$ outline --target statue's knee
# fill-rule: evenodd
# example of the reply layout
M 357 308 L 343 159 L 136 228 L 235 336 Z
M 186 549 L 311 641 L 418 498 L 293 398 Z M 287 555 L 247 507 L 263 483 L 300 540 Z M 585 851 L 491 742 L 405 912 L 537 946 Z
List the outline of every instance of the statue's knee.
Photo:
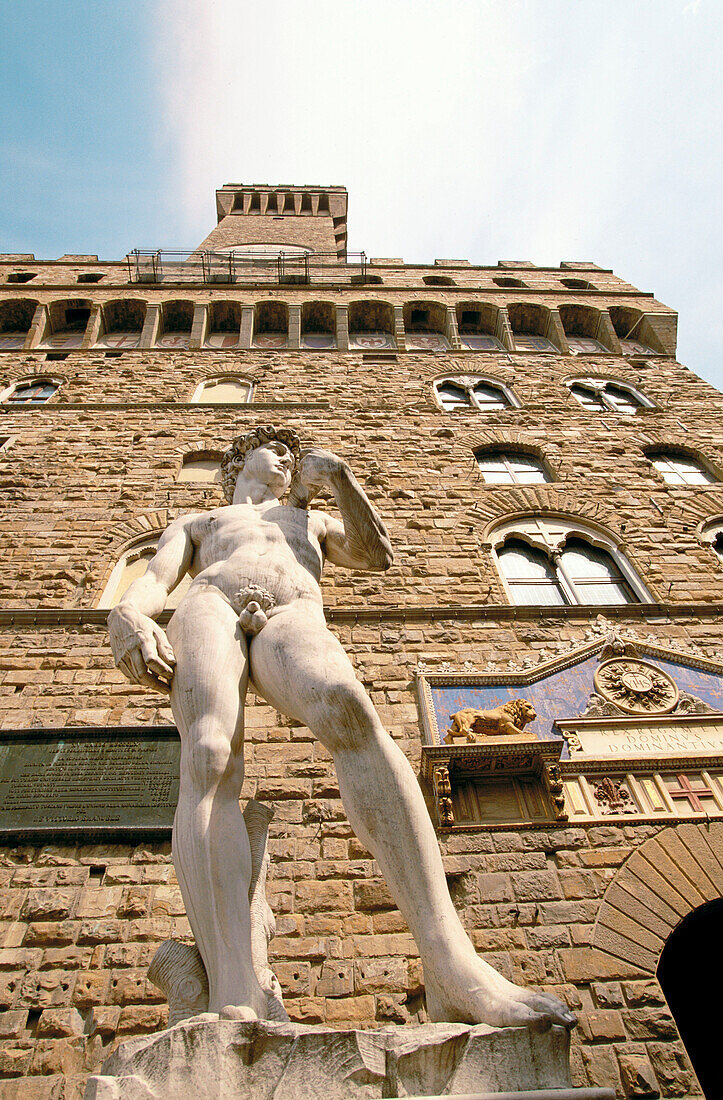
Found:
M 186 763 L 194 781 L 205 788 L 209 788 L 232 776 L 236 769 L 236 765 L 228 739 L 210 729 L 200 731 L 188 747 L 186 754 Z
M 327 685 L 324 701 L 324 713 L 323 723 L 326 742 L 331 741 L 333 749 L 352 749 L 362 747 L 370 737 L 374 736 L 376 728 L 374 708 L 359 681 L 343 681 Z

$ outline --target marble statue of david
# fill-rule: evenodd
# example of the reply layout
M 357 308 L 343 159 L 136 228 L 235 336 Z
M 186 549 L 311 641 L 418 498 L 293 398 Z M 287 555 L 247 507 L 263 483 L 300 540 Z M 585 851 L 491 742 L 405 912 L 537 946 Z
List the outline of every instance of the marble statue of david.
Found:
M 421 792 L 408 761 L 383 726 L 340 643 L 326 626 L 319 583 L 324 560 L 347 568 L 377 572 L 390 568 L 392 553 L 386 529 L 345 461 L 316 447 L 301 454 L 297 433 L 268 425 L 239 436 L 225 455 L 221 466 L 227 506 L 182 517 L 168 527 L 144 576 L 134 581 L 108 618 L 114 661 L 132 682 L 170 693 L 170 704 L 182 741 L 180 792 L 173 830 L 173 856 L 186 911 L 209 978 L 209 1010 L 229 1019 L 264 1018 L 266 1000 L 252 967 L 248 894 L 251 854 L 239 800 L 243 777 L 244 700 L 249 682 L 272 707 L 311 729 L 333 756 L 345 811 L 357 836 L 374 855 L 419 947 L 430 1019 L 498 1025 L 573 1026 L 576 1018 L 555 997 L 516 987 L 478 957 L 463 928 L 449 896 L 437 841 Z M 195 578 L 164 632 L 154 620 L 187 571 Z M 333 493 L 342 521 L 305 505 L 323 486 Z M 279 503 L 293 481 L 290 504 Z

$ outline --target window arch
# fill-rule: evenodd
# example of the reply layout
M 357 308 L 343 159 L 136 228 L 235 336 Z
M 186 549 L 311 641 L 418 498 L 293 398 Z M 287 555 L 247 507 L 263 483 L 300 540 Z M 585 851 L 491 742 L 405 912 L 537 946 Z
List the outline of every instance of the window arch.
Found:
M 21 349 L 26 339 L 32 323 L 38 303 L 34 300 L 20 299 L 16 300 L 7 300 L 0 303 L 0 350 L 14 350 Z
M 427 285 L 438 286 L 457 286 L 455 280 L 448 276 L 436 275 L 427 275 L 422 278 L 423 283 Z
M 663 350 L 650 321 L 640 310 L 625 306 L 611 306 L 608 311 L 616 333 L 620 341 L 621 348 L 624 355 L 647 355 L 656 354 Z
M 264 301 L 257 304 L 254 309 L 254 322 L 252 347 L 269 350 L 286 348 L 288 344 L 288 335 L 289 327 L 288 306 L 285 302 L 277 301 Z
M 115 349 L 134 348 L 138 345 L 145 322 L 146 312 L 146 304 L 144 300 L 136 299 L 110 301 L 102 306 L 102 333 L 97 340 L 97 345 Z
M 651 601 L 650 595 L 625 558 L 611 539 L 582 525 L 553 518 L 537 517 L 510 522 L 497 530 L 493 542 L 498 569 L 511 602 L 517 605 L 589 605 L 602 606 Z
M 588 290 L 595 289 L 592 283 L 586 280 L 579 278 L 563 278 L 559 280 L 561 284 L 569 289 L 576 290 Z
M 469 302 L 459 302 L 456 306 L 456 313 L 459 336 L 462 345 L 472 350 L 497 351 L 507 351 L 502 341 L 504 329 L 501 309 L 491 303 Z
M 208 324 L 205 342 L 205 347 L 220 349 L 238 346 L 239 341 L 242 315 L 240 303 L 226 300 L 211 302 L 208 312 Z
M 376 300 L 354 301 L 348 305 L 348 319 L 349 345 L 350 349 L 370 350 L 391 349 L 395 348 L 394 327 L 394 311 L 389 303 Z
M 222 456 L 219 452 L 203 451 L 198 451 L 184 455 L 177 479 L 178 483 L 213 484 L 221 483 L 220 464 Z
M 515 303 L 508 305 L 508 315 L 513 335 L 514 347 L 517 352 L 558 352 L 559 350 L 550 338 L 551 324 L 551 312 L 547 307 L 534 303 Z
M 636 389 L 628 384 L 609 379 L 589 377 L 570 380 L 566 384 L 580 405 L 591 411 L 600 412 L 611 412 L 633 416 L 640 408 L 654 408 L 653 403 Z
M 161 326 L 156 342 L 157 347 L 172 349 L 188 349 L 193 323 L 194 306 L 192 301 L 171 300 L 162 304 L 161 309 Z
M 501 288 L 524 288 L 529 285 L 518 278 L 506 276 L 507 277 L 493 277 L 492 282 Z
M 41 404 L 47 402 L 57 391 L 62 383 L 49 377 L 35 377 L 17 381 L 0 393 L 0 402 L 18 404 Z
M 226 374 L 205 379 L 198 385 L 191 399 L 191 403 L 217 404 L 239 404 L 250 403 L 253 391 L 253 383 L 236 375 Z
M 144 575 L 157 549 L 158 537 L 148 538 L 137 541 L 125 550 L 114 567 L 98 603 L 98 608 L 111 608 L 117 605 L 133 581 Z M 166 609 L 172 609 L 178 606 L 180 600 L 190 586 L 192 579 L 187 573 L 177 587 L 170 593 L 166 602 Z
M 439 406 L 445 411 L 451 412 L 466 408 L 471 408 L 484 413 L 498 411 L 512 407 L 520 407 L 520 403 L 510 389 L 501 382 L 480 376 L 450 376 L 437 379 L 434 383 L 434 393 Z
M 303 303 L 301 310 L 301 347 L 324 350 L 336 347 L 336 315 L 334 306 L 331 302 L 317 301 Z
M 90 316 L 92 304 L 90 300 L 84 299 L 73 299 L 53 302 L 49 307 L 48 314 L 48 327 L 41 345 L 53 349 L 75 349 L 81 346 Z
M 552 480 L 544 463 L 532 453 L 512 448 L 503 450 L 496 448 L 492 450 L 475 450 L 475 459 L 485 482 L 489 484 L 535 484 L 546 483 Z
M 561 321 L 568 343 L 569 349 L 573 354 L 606 353 L 610 350 L 604 343 L 604 329 L 602 313 L 599 309 L 591 306 L 576 304 L 566 304 L 560 306 L 559 311 Z
M 439 303 L 426 301 L 412 301 L 405 304 L 403 311 L 406 345 L 408 350 L 434 350 L 439 349 L 448 350 L 450 346 L 446 331 L 447 325 L 445 307 Z
M 710 547 L 720 563 L 723 563 L 723 515 L 707 522 L 700 531 L 699 538 L 702 543 Z
M 661 449 L 645 451 L 646 456 L 665 482 L 672 485 L 704 485 L 715 484 L 718 480 L 714 473 L 704 464 L 688 453 L 680 450 Z

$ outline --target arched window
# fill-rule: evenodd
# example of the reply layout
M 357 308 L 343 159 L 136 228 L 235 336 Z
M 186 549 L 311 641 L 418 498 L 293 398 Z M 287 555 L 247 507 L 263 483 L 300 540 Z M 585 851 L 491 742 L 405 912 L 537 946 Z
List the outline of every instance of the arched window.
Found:
M 374 300 L 351 302 L 348 309 L 349 349 L 370 350 L 391 349 L 395 348 L 394 329 L 394 315 L 392 306 L 385 302 Z
M 558 349 L 550 339 L 548 334 L 551 326 L 551 314 L 548 308 L 538 304 L 522 303 L 515 303 L 509 305 L 508 314 L 513 336 L 515 350 L 525 352 L 557 352 Z
M 336 318 L 334 306 L 328 302 L 317 301 L 304 303 L 301 310 L 301 345 L 307 348 L 325 350 L 336 347 Z
M 107 302 L 102 306 L 102 332 L 97 341 L 97 345 L 114 349 L 134 348 L 138 345 L 145 320 L 146 312 L 146 302 L 136 299 Z
M 415 301 L 405 304 L 403 313 L 407 349 L 412 350 L 426 350 L 449 349 L 450 345 L 446 335 L 446 315 L 444 307 L 438 303 L 422 301 Z
M 437 380 L 434 384 L 435 394 L 440 405 L 445 411 L 454 411 L 467 407 L 476 409 L 481 412 L 494 412 L 510 407 L 519 407 L 519 403 L 510 390 L 503 384 L 479 377 L 457 376 Z
M 621 348 L 624 355 L 650 355 L 663 351 L 660 343 L 649 319 L 639 310 L 624 306 L 610 306 L 609 312 L 612 323 L 620 342 Z
M 241 323 L 241 307 L 239 303 L 231 301 L 219 301 L 211 303 L 208 313 L 208 327 L 205 343 L 206 347 L 218 349 L 234 347 L 238 346 Z
M 535 518 L 508 523 L 496 533 L 496 555 L 499 568 L 512 603 L 530 605 L 590 605 L 601 606 L 650 601 L 650 596 L 612 540 L 582 527 L 553 519 Z
M 83 298 L 63 301 L 54 302 L 50 305 L 48 313 L 49 321 L 49 328 L 41 345 L 53 349 L 71 349 L 80 348 L 90 316 L 92 302 Z
M 39 404 L 47 402 L 59 388 L 60 383 L 47 378 L 36 378 L 16 382 L 0 395 L 0 401 L 7 403 L 28 404 Z
M 676 485 L 700 485 L 716 483 L 717 479 L 708 469 L 691 457 L 686 454 L 667 451 L 647 452 L 647 457 L 666 483 Z
M 569 289 L 576 290 L 586 290 L 595 289 L 592 283 L 586 280 L 578 278 L 562 278 L 560 280 L 561 284 Z
M 494 277 L 492 281 L 498 286 L 504 288 L 523 288 L 528 285 L 518 278 L 510 277 Z
M 220 471 L 221 455 L 208 452 L 199 452 L 184 456 L 181 468 L 177 478 L 178 482 L 214 484 L 221 482 Z
M 288 343 L 288 307 L 285 302 L 275 301 L 265 301 L 257 304 L 254 310 L 253 348 L 270 350 L 286 348 Z
M 551 480 L 541 461 L 530 455 L 522 452 L 476 451 L 475 457 L 485 482 L 492 484 L 534 484 L 545 483 Z
M 517 539 L 508 539 L 497 553 L 498 561 L 509 590 L 512 603 L 518 605 L 563 605 L 570 602 L 565 597 L 556 572 L 544 551 L 532 547 L 524 541 Z
M 38 303 L 33 300 L 7 300 L 0 303 L 0 350 L 12 350 L 21 349 L 27 337 Z
M 506 351 L 500 338 L 503 328 L 500 308 L 489 303 L 461 302 L 456 305 L 456 313 L 459 336 L 462 345 L 472 350 L 495 351 Z
M 571 381 L 567 383 L 571 393 L 584 408 L 597 412 L 611 412 L 633 416 L 640 408 L 652 408 L 653 404 L 635 389 L 625 384 L 599 378 L 585 378 Z
M 600 310 L 590 306 L 575 304 L 560 305 L 559 313 L 570 351 L 574 354 L 605 353 L 609 350 L 603 342 L 604 334 L 603 316 Z
M 192 329 L 194 308 L 192 301 L 171 301 L 163 303 L 161 310 L 161 329 L 156 341 L 158 347 L 170 349 L 187 349 L 189 343 Z
M 200 383 L 192 397 L 192 403 L 216 403 L 241 404 L 250 402 L 253 389 L 252 383 L 236 376 L 227 375 L 207 379 Z
M 146 538 L 137 542 L 127 549 L 116 564 L 106 585 L 98 605 L 101 609 L 115 607 L 133 581 L 144 575 L 157 549 L 157 539 Z M 169 595 L 165 605 L 168 610 L 177 607 L 180 600 L 190 586 L 192 578 L 187 574 Z

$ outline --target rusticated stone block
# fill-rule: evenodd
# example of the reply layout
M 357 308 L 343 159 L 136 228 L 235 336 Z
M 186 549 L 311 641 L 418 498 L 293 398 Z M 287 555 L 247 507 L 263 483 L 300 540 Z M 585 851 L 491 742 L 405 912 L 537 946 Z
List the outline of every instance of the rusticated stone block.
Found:
M 656 1098 L 660 1096 L 660 1092 L 657 1080 L 649 1060 L 645 1055 L 620 1053 L 618 1057 L 621 1078 L 626 1098 Z
M 354 907 L 359 910 L 373 910 L 396 909 L 396 904 L 385 882 L 380 880 L 355 881 L 353 887 Z

